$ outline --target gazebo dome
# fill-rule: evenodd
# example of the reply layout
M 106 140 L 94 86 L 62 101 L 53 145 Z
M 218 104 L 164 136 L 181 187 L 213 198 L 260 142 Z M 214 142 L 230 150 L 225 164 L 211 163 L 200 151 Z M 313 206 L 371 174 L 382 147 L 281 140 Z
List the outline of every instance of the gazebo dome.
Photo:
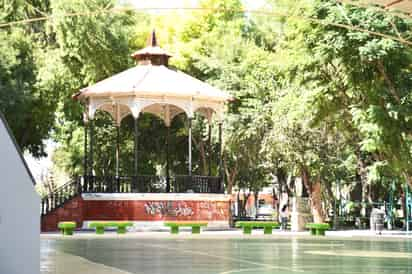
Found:
M 157 65 L 163 65 L 168 66 L 168 61 L 170 57 L 172 57 L 173 56 L 160 47 L 158 45 L 155 31 L 153 30 L 149 40 L 148 41 L 148 45 L 147 47 L 137 51 L 132 54 L 131 57 L 135 59 L 140 65 L 150 64 Z
M 168 68 L 168 59 L 172 56 L 157 45 L 156 35 L 153 30 L 149 46 L 132 54 L 137 61 L 138 65 L 83 89 L 73 97 L 82 101 L 87 102 L 89 118 L 93 118 L 97 108 L 109 112 L 118 124 L 126 116 L 130 114 L 137 118 L 141 112 L 149 112 L 162 118 L 168 127 L 173 118 L 177 115 L 184 112 L 190 119 L 196 111 L 204 115 L 210 120 L 213 112 L 217 114 L 217 118 L 221 121 L 225 103 L 231 99 L 230 95 L 210 85 L 182 72 Z

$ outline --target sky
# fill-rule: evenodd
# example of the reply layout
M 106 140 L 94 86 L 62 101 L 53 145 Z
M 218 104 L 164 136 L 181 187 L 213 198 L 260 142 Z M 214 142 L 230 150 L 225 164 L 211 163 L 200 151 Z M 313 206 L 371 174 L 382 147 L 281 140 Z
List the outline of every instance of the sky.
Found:
M 149 0 L 151 1 L 145 0 L 123 0 L 120 2 L 127 2 L 132 4 L 138 8 L 150 8 L 154 7 L 165 8 L 194 7 L 196 7 L 199 0 Z M 265 1 L 266 0 L 243 0 L 246 9 L 258 9 L 264 5 Z

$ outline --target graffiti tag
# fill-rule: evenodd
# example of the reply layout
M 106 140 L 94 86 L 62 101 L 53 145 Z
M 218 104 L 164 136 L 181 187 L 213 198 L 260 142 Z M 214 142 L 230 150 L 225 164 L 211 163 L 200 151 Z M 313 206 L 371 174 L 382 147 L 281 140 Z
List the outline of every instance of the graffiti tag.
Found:
M 173 206 L 171 202 L 148 202 L 144 204 L 144 206 L 145 210 L 148 215 L 154 216 L 158 215 L 165 216 L 192 216 L 194 213 L 192 208 L 187 206 L 185 203 L 177 203 L 176 207 Z

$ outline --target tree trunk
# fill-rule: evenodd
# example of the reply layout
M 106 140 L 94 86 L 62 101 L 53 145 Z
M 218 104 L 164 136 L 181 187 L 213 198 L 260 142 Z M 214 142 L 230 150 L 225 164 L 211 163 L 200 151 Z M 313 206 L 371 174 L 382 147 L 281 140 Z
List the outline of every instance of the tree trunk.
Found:
M 362 192 L 361 201 L 362 202 L 361 209 L 361 215 L 362 217 L 366 217 L 367 209 L 366 205 L 368 188 L 367 179 L 367 174 L 366 165 L 362 157 L 359 146 L 357 148 L 356 154 L 357 158 L 357 165 L 358 175 L 359 173 L 362 188 Z
M 205 144 L 203 140 L 200 140 L 200 155 L 203 169 L 202 171 L 203 175 L 208 175 L 208 163 L 206 155 L 205 146 Z
M 367 193 L 368 187 L 367 183 L 363 180 L 361 180 L 362 186 L 362 198 L 361 211 L 361 215 L 362 217 L 366 217 L 367 208 L 366 204 L 367 198 Z
M 313 221 L 316 223 L 323 223 L 324 221 L 324 216 L 322 207 L 321 190 L 321 186 L 319 178 L 315 183 L 311 183 L 309 172 L 307 168 L 305 167 L 301 167 L 301 170 L 303 183 L 306 188 L 310 201 L 311 212 L 313 216 Z
M 246 210 L 246 206 L 248 203 L 249 198 L 251 194 L 249 191 L 247 194 L 244 194 L 244 198 L 242 207 L 243 215 L 244 216 L 248 215 L 247 214 Z
M 282 193 L 286 192 L 288 194 L 288 198 L 289 197 L 293 196 L 293 190 L 289 187 L 288 182 L 287 173 L 282 169 L 278 169 L 276 176 L 278 180 L 280 187 L 280 192 Z
M 198 150 L 200 153 L 201 169 L 202 175 L 208 175 L 208 165 L 206 156 L 205 147 L 204 140 L 203 142 L 202 136 L 200 136 L 200 140 L 198 142 L 194 136 L 192 136 L 192 140 L 194 144 L 194 145 Z
M 324 221 L 324 216 L 322 207 L 321 190 L 321 186 L 320 181 L 318 181 L 312 184 L 311 199 L 311 208 L 313 216 L 314 222 L 317 223 L 323 223 Z
M 258 199 L 259 191 L 254 191 L 254 198 L 255 212 L 256 210 L 255 215 L 256 218 L 258 206 Z
M 399 104 L 401 101 L 400 95 L 399 95 L 394 83 L 393 82 L 390 78 L 386 71 L 385 67 L 382 61 L 377 61 L 377 66 L 378 70 L 383 78 L 384 79 L 389 91 Z
M 229 195 L 232 194 L 232 190 L 235 182 L 238 171 L 237 162 L 235 165 L 232 170 L 230 170 L 227 164 L 227 161 L 225 160 L 223 161 L 224 169 L 226 174 L 227 186 L 227 192 Z
M 331 183 L 324 183 L 323 186 L 326 191 L 327 195 L 330 198 L 326 198 L 325 204 L 326 212 L 328 212 L 328 209 L 333 209 L 334 216 L 336 216 L 337 212 L 337 203 L 338 197 L 334 197 L 336 196 L 334 192 L 333 194 Z
M 407 183 L 412 190 L 412 176 L 411 176 L 405 172 L 404 171 L 404 176 Z
M 240 198 L 240 191 L 238 191 L 236 196 L 237 200 L 236 211 L 237 211 L 236 213 L 237 217 L 240 217 L 241 216 L 240 203 L 241 203 Z
M 243 192 L 243 198 L 241 201 L 240 196 L 240 190 L 238 193 L 238 214 L 240 217 L 244 217 L 246 214 L 245 210 L 246 204 L 246 199 L 247 199 L 245 194 Z

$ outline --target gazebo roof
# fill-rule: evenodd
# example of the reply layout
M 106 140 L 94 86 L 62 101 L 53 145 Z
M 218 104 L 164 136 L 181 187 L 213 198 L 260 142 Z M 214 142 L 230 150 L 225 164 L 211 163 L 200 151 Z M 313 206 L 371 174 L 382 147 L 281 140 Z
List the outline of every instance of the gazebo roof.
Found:
M 125 96 L 148 97 L 200 99 L 218 102 L 224 102 L 230 100 L 231 96 L 224 92 L 183 72 L 172 70 L 164 66 L 146 65 L 140 65 L 129 69 L 81 90 L 82 91 L 75 96 L 80 99 L 91 97 L 121 97 Z
M 133 58 L 137 58 L 138 56 L 147 55 L 164 55 L 170 57 L 172 57 L 172 55 L 160 47 L 158 46 L 149 46 L 147 47 L 142 49 L 135 52 L 131 55 Z
M 210 120 L 213 112 L 217 114 L 217 118 L 221 121 L 225 103 L 233 98 L 225 92 L 182 72 L 168 68 L 168 59 L 172 56 L 157 45 L 156 35 L 153 30 L 147 47 L 131 55 L 137 60 L 138 65 L 101 81 L 88 87 L 84 88 L 72 97 L 85 103 L 88 109 L 86 117 L 93 118 L 97 109 L 103 110 L 111 114 L 118 125 L 124 117 L 130 114 L 137 118 L 140 112 L 148 112 L 156 115 L 165 120 L 166 125 L 170 125 L 171 120 L 177 115 L 184 112 L 188 117 L 192 118 L 195 112 L 199 112 Z

